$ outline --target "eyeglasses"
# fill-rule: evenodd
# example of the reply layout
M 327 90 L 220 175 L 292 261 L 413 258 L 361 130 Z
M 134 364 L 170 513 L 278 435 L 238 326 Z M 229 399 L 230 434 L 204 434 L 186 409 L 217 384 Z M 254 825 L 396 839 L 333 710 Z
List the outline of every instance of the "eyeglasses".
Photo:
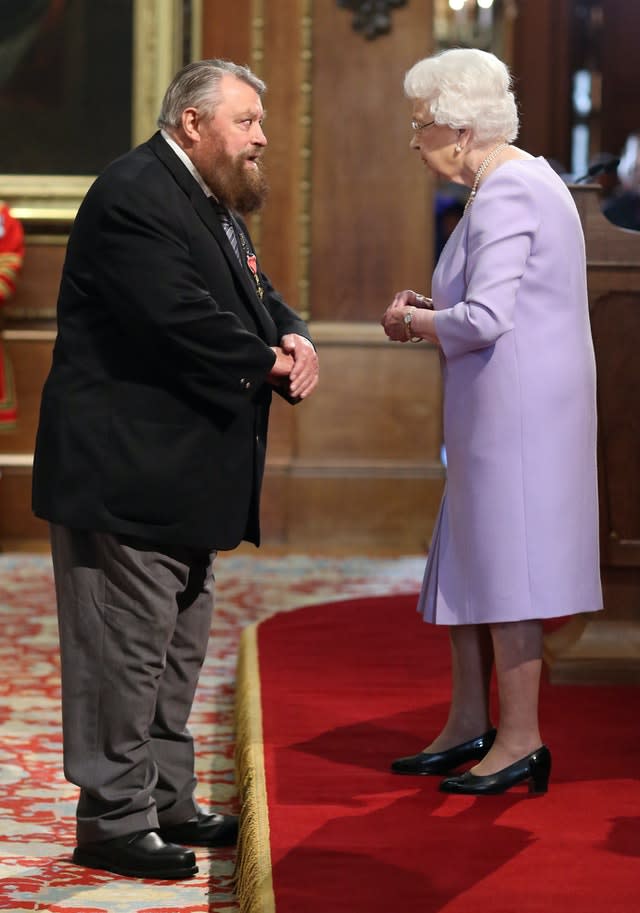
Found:
M 417 133 L 435 124 L 435 119 L 427 123 L 422 123 L 414 119 L 411 123 L 412 130 Z

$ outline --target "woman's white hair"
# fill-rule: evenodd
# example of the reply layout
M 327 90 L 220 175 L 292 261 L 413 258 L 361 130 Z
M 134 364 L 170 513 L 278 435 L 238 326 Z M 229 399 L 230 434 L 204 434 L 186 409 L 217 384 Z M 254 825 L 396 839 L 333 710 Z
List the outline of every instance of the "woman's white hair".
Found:
M 517 137 L 519 120 L 515 99 L 511 87 L 511 77 L 507 66 L 493 54 L 477 49 L 456 48 L 445 51 L 417 62 L 405 75 L 404 90 L 408 98 L 425 101 L 436 124 L 445 124 L 455 129 L 470 129 L 478 146 L 501 140 L 512 141 Z

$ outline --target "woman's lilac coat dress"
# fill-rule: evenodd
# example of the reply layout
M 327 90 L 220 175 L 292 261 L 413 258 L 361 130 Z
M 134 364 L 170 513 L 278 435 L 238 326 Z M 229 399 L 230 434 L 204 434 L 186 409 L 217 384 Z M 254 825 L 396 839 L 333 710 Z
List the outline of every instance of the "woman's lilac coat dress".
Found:
M 447 455 L 447 483 L 429 554 L 418 608 L 429 622 L 452 625 L 537 619 L 598 610 L 602 607 L 599 567 L 596 438 L 595 364 L 588 312 L 584 240 L 579 218 L 569 190 L 544 159 L 509 160 L 488 176 L 442 252 L 434 274 L 432 291 L 437 332 L 442 346 L 444 378 L 444 438 Z

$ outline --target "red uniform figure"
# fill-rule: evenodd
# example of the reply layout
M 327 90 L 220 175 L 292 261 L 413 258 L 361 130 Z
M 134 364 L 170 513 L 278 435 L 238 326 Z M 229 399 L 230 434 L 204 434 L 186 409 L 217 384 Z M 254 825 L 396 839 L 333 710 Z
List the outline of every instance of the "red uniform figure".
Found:
M 17 276 L 21 268 L 24 255 L 24 236 L 21 223 L 11 215 L 7 206 L 0 200 L 0 306 L 14 294 Z M 15 393 L 12 370 L 0 338 L 0 429 L 6 429 L 14 426 L 17 416 Z

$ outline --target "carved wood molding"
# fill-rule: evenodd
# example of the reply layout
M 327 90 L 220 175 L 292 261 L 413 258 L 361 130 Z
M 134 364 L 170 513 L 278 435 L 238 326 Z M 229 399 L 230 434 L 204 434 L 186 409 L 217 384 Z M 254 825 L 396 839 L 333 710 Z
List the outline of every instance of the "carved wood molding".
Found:
M 381 35 L 386 34 L 391 31 L 391 9 L 406 6 L 406 0 L 338 0 L 338 7 L 351 9 L 354 14 L 352 23 L 354 30 L 361 32 L 365 38 L 372 40 Z

